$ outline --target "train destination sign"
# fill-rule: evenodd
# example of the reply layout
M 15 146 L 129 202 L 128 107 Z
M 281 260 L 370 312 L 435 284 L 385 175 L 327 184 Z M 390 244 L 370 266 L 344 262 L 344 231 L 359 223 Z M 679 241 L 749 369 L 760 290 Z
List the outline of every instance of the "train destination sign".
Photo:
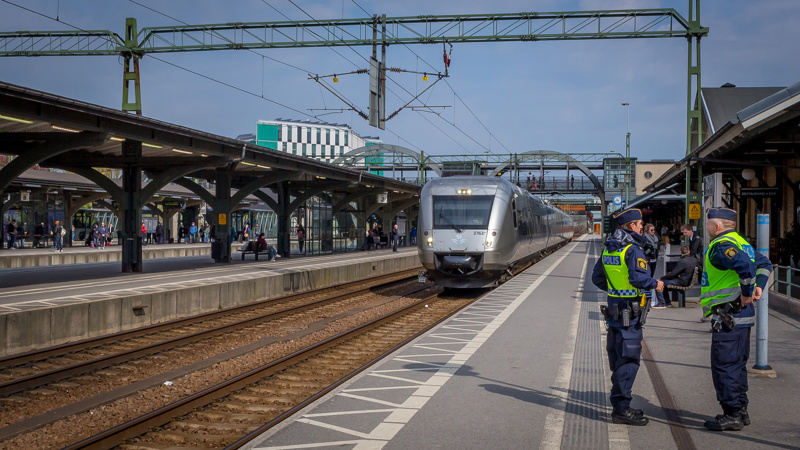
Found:
M 740 192 L 741 198 L 778 198 L 778 188 L 746 188 L 742 187 Z

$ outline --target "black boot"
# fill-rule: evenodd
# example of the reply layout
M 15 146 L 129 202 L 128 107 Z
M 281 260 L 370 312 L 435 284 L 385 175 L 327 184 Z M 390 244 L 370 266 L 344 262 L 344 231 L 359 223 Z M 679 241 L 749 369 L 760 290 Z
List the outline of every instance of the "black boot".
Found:
M 649 419 L 642 414 L 641 410 L 636 410 L 629 408 L 622 412 L 612 411 L 612 422 L 616 424 L 622 424 L 638 426 L 643 426 L 648 424 Z
M 746 407 L 740 410 L 740 417 L 742 422 L 744 426 L 747 426 L 751 424 L 751 420 L 749 416 L 749 414 Z
M 709 429 L 715 431 L 739 431 L 743 429 L 744 425 L 739 414 L 732 416 L 727 414 L 723 415 L 721 414 L 716 416 L 714 420 L 709 420 L 704 423 L 704 426 Z

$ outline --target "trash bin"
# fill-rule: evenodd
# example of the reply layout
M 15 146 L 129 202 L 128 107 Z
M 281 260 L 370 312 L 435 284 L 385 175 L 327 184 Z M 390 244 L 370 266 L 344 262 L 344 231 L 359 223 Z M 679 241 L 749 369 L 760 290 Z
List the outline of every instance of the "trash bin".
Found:
M 212 259 L 215 261 L 219 261 L 221 259 L 222 247 L 225 243 L 223 242 L 217 241 L 212 243 L 211 252 Z

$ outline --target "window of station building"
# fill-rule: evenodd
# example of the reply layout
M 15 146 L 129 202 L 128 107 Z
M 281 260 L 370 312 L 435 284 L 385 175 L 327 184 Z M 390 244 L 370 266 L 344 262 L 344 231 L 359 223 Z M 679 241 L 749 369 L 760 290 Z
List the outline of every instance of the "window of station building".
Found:
M 300 141 L 301 137 L 301 127 L 297 126 L 294 127 L 295 130 L 294 139 L 291 140 L 295 141 Z
M 305 144 L 302 144 L 302 156 L 307 156 L 307 144 L 303 143 Z
M 311 146 L 311 157 L 316 157 L 316 146 L 317 145 L 313 144 Z
M 339 143 L 340 138 L 340 134 L 339 130 L 335 130 L 334 133 L 335 146 L 336 145 L 340 145 L 340 141 Z
M 349 145 L 348 142 L 349 133 L 348 131 L 344 131 L 344 146 L 348 146 Z
M 283 152 L 287 152 L 287 147 L 288 149 L 287 142 L 283 142 L 282 145 L 282 150 Z
M 277 127 L 278 135 L 277 140 L 279 141 L 283 140 L 283 125 L 278 125 Z
M 292 154 L 297 155 L 297 143 L 293 143 L 292 146 Z
M 326 144 L 329 145 L 331 144 L 331 131 L 330 129 L 326 129 L 325 131 L 326 135 Z
M 307 135 L 306 142 L 311 143 L 312 141 L 312 129 L 313 128 L 309 127 L 307 129 Z
M 320 128 L 316 128 L 316 133 L 317 137 L 316 142 L 317 144 L 321 144 L 321 130 Z

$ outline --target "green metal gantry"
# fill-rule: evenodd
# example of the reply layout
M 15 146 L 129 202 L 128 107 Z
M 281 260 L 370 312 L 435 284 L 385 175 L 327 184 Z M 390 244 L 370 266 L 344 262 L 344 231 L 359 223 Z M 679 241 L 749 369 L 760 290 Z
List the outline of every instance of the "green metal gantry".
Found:
M 124 38 L 108 30 L 34 32 L 30 31 L 0 32 L 0 56 L 116 55 L 124 57 L 123 110 L 141 114 L 140 76 L 138 61 L 147 54 L 174 52 L 279 48 L 353 46 L 411 44 L 466 43 L 474 42 L 551 41 L 600 39 L 666 38 L 686 38 L 689 44 L 687 122 L 687 155 L 691 149 L 691 120 L 698 120 L 698 144 L 701 140 L 700 113 L 700 39 L 708 34 L 708 28 L 700 25 L 700 0 L 689 0 L 689 20 L 672 8 L 652 9 L 551 12 L 529 12 L 506 14 L 438 15 L 399 17 L 374 16 L 370 18 L 267 22 L 237 22 L 220 24 L 186 25 L 138 28 L 134 18 L 127 18 Z M 129 102 L 129 85 L 133 83 L 134 100 Z M 379 26 L 386 27 L 387 33 L 375 33 Z M 692 92 L 698 100 L 696 109 L 692 101 Z M 687 171 L 687 195 L 690 178 Z

